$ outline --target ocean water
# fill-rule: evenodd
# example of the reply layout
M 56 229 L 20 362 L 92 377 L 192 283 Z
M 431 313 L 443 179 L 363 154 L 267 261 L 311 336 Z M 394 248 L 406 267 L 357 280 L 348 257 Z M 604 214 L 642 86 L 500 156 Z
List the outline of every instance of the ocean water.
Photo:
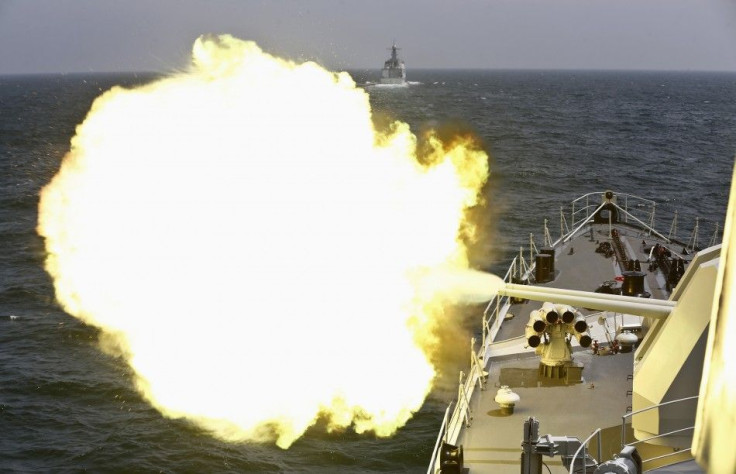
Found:
M 115 84 L 146 83 L 152 76 L 132 75 L 79 75 L 0 78 L 0 472 L 425 472 L 446 404 L 453 397 L 453 384 L 467 360 L 465 347 L 443 367 L 436 387 L 419 413 L 393 437 L 384 439 L 347 432 L 328 434 L 318 425 L 286 452 L 272 445 L 223 443 L 183 421 L 163 418 L 135 392 L 129 370 L 122 360 L 103 354 L 97 347 L 99 332 L 64 313 L 54 301 L 52 283 L 42 268 L 45 248 L 35 231 L 39 191 L 56 172 L 71 138 L 95 97 Z M 539 245 L 546 217 L 554 239 L 559 235 L 559 207 L 583 193 L 612 189 L 658 200 L 657 225 L 667 232 L 675 209 L 679 211 L 678 239 L 688 240 L 697 216 L 700 220 L 700 242 L 705 245 L 724 218 L 736 146 L 736 74 L 706 73 L 530 71 L 410 71 L 411 86 L 396 88 L 366 86 L 378 122 L 405 120 L 418 135 L 430 127 L 474 133 L 491 154 L 491 178 L 485 190 L 485 204 L 472 212 L 480 228 L 479 240 L 470 246 L 474 266 L 500 273 L 532 232 Z M 376 71 L 353 71 L 359 85 L 376 80 Z M 455 309 L 467 321 L 479 321 L 478 308 Z

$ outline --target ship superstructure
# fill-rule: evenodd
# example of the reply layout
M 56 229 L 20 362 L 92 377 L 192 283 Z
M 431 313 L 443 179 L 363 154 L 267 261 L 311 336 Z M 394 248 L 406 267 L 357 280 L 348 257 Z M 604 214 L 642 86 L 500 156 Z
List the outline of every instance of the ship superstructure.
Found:
M 382 84 L 387 84 L 402 85 L 406 83 L 406 72 L 404 62 L 398 58 L 397 52 L 399 49 L 394 42 L 391 48 L 391 57 L 385 61 L 384 66 L 382 70 L 380 82 Z

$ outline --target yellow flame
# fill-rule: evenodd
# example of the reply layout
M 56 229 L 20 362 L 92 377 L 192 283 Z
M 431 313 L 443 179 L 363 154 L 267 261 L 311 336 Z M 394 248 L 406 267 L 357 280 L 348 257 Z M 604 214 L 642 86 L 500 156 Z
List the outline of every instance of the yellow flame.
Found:
M 426 348 L 433 344 L 427 328 L 440 305 L 436 295 L 416 290 L 414 280 L 427 269 L 467 267 L 467 258 L 457 236 L 466 230 L 462 211 L 476 203 L 487 174 L 487 156 L 471 141 L 460 139 L 447 143 L 429 136 L 429 155 L 417 161 L 417 140 L 406 124 L 396 122 L 386 134 L 374 130 L 368 96 L 346 73 L 333 74 L 312 63 L 293 63 L 265 54 L 253 43 L 226 36 L 199 38 L 194 45 L 192 70 L 133 89 L 115 87 L 98 98 L 77 133 L 57 175 L 42 191 L 39 213 L 39 233 L 46 238 L 48 272 L 53 276 L 57 298 L 69 313 L 102 329 L 103 339 L 128 359 L 141 394 L 167 417 L 186 417 L 225 440 L 272 440 L 285 449 L 322 416 L 332 429 L 349 427 L 387 437 L 419 410 L 435 376 Z

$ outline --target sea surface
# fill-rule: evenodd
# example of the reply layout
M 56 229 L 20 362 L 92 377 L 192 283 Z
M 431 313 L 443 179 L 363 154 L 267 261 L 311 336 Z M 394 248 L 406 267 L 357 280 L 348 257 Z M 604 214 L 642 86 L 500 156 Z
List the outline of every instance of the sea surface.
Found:
M 452 397 L 458 371 L 465 368 L 467 350 L 441 370 L 436 387 L 420 411 L 393 437 L 384 439 L 347 432 L 330 434 L 316 426 L 286 452 L 272 445 L 232 444 L 219 441 L 184 421 L 165 419 L 134 391 L 130 370 L 123 361 L 105 354 L 98 349 L 99 331 L 70 317 L 55 303 L 52 283 L 43 269 L 44 247 L 36 232 L 38 194 L 58 169 L 76 127 L 83 120 L 94 98 L 114 85 L 142 84 L 152 79 L 151 74 L 0 77 L 0 472 L 425 472 L 445 408 Z M 656 224 L 666 233 L 677 208 L 679 240 L 691 239 L 696 216 L 699 220 L 699 245 L 706 246 L 719 225 L 722 230 L 736 148 L 736 73 L 716 73 L 545 71 L 427 71 L 411 71 L 409 87 L 376 87 L 377 71 L 353 71 L 354 79 L 368 92 L 377 122 L 406 121 L 419 136 L 429 128 L 473 133 L 491 155 L 491 178 L 485 189 L 485 204 L 472 212 L 480 227 L 479 240 L 469 247 L 474 267 L 501 273 L 532 233 L 540 246 L 545 217 L 554 240 L 560 235 L 560 208 L 581 194 L 611 189 L 657 200 Z M 479 321 L 478 308 L 461 308 L 467 321 Z

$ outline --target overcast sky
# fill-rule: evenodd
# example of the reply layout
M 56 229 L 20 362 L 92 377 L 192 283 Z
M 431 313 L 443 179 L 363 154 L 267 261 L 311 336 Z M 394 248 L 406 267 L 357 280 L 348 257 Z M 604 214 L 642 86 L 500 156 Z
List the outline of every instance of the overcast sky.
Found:
M 297 60 L 310 58 L 332 69 L 381 68 L 393 39 L 402 49 L 401 54 L 409 71 L 413 68 L 483 68 L 702 70 L 736 70 L 736 0 L 257 0 L 0 0 L 0 74 L 136 71 L 168 71 L 186 66 L 194 39 L 204 33 L 229 33 L 240 38 L 254 40 L 268 52 Z

